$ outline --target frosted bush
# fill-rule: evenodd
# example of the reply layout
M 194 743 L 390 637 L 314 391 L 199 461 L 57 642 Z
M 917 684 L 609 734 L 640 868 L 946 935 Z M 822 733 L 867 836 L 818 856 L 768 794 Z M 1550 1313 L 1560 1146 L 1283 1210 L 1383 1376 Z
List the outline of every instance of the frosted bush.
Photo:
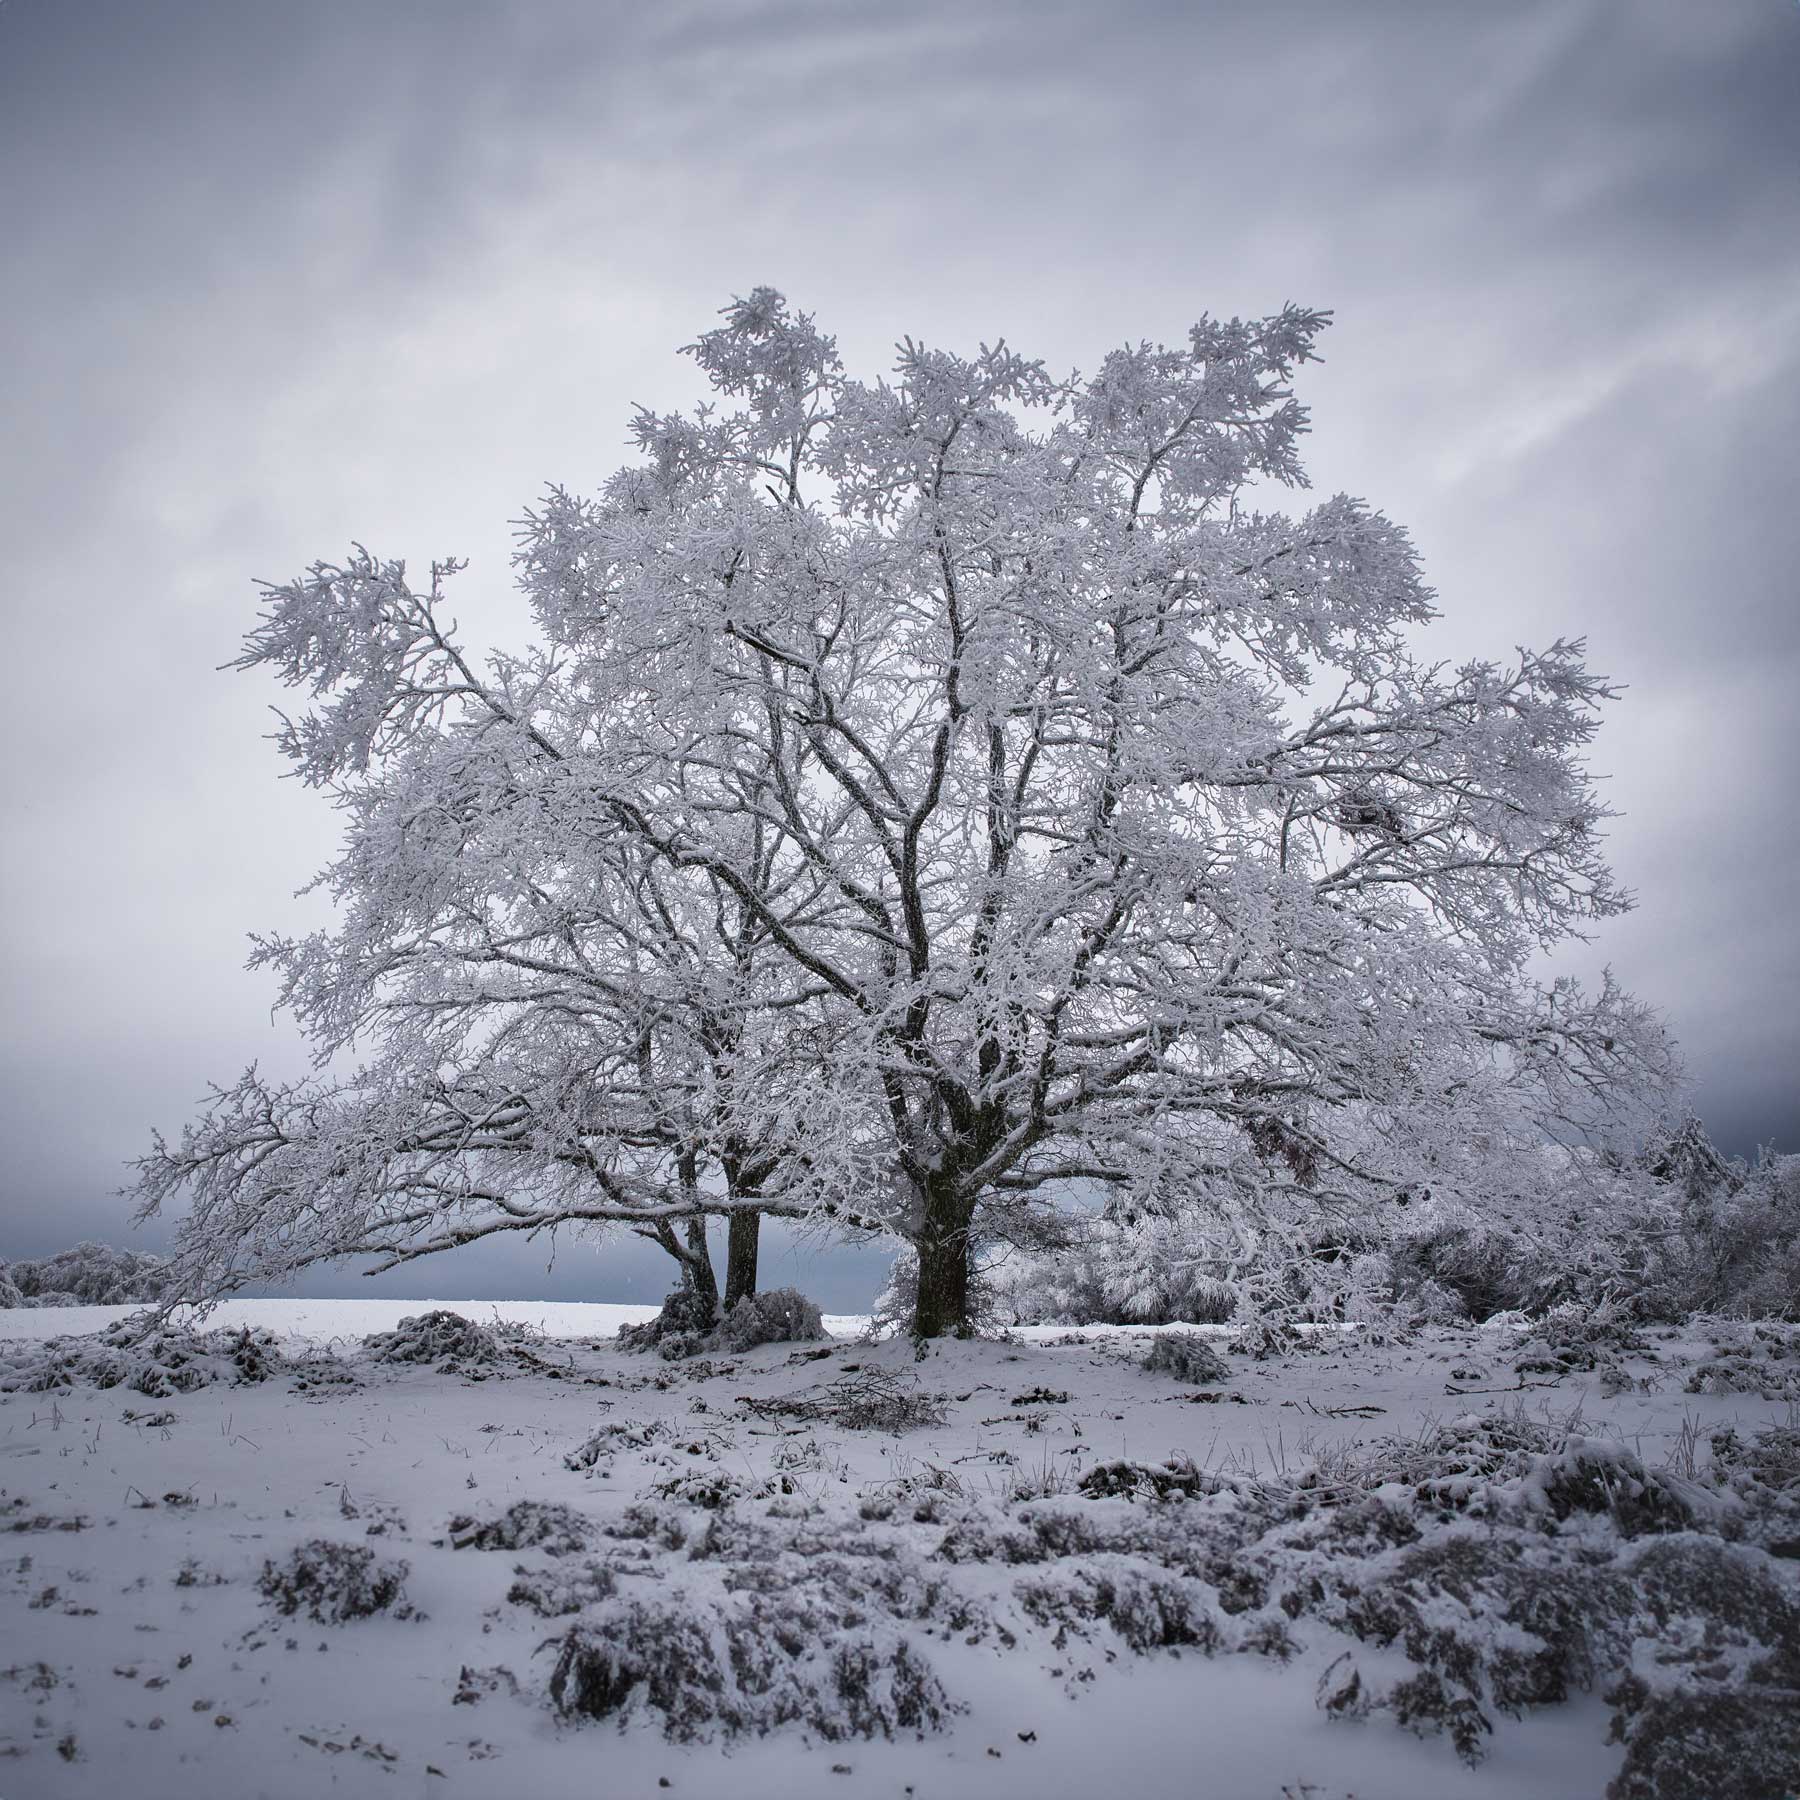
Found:
M 431 1363 L 446 1369 L 468 1364 L 482 1365 L 498 1363 L 502 1358 L 502 1349 L 493 1332 L 452 1311 L 441 1309 L 402 1318 L 394 1331 L 369 1335 L 363 1342 L 378 1363 Z
M 655 1484 L 650 1491 L 655 1498 L 708 1511 L 719 1511 L 753 1495 L 765 1495 L 773 1489 L 773 1483 L 751 1483 L 722 1469 L 709 1468 L 688 1471 Z
M 1105 1219 L 1072 1222 L 1069 1242 L 1057 1248 L 1019 1256 L 1002 1265 L 992 1277 L 996 1305 L 1016 1323 L 1072 1325 L 1120 1324 L 1225 1323 L 1235 1315 L 1238 1295 L 1230 1284 L 1194 1260 L 1177 1254 L 1163 1255 L 1144 1241 L 1136 1226 Z
M 657 1316 L 642 1323 L 621 1325 L 616 1336 L 619 1349 L 635 1352 L 655 1352 L 670 1361 L 698 1355 L 717 1321 L 711 1302 L 695 1289 L 685 1287 L 672 1290 L 665 1298 Z
M 713 1335 L 715 1347 L 739 1353 L 766 1343 L 814 1341 L 826 1336 L 819 1307 L 793 1287 L 764 1291 L 743 1297 L 721 1321 Z
M 578 1566 L 562 1565 L 538 1571 L 521 1565 L 515 1571 L 516 1578 L 506 1597 L 509 1603 L 526 1608 L 544 1618 L 557 1618 L 577 1614 L 616 1593 L 618 1580 L 605 1564 L 591 1559 Z
M 304 1612 L 309 1619 L 322 1624 L 339 1624 L 393 1609 L 402 1598 L 409 1565 L 403 1561 L 382 1564 L 366 1546 L 315 1540 L 298 1546 L 283 1562 L 266 1561 L 258 1583 L 260 1592 L 284 1615 Z
M 939 1729 L 956 1708 L 933 1671 L 900 1630 L 865 1625 L 846 1637 L 831 1629 L 841 1623 L 813 1589 L 729 1595 L 724 1604 L 679 1596 L 604 1603 L 562 1638 L 548 1687 L 552 1705 L 563 1717 L 626 1721 L 647 1712 L 671 1741 L 688 1742 L 766 1733 L 793 1724 L 831 1743 Z
M 1214 1491 L 1216 1487 L 1188 1458 L 1175 1458 L 1156 1466 L 1122 1459 L 1090 1468 L 1079 1482 L 1079 1491 L 1091 1499 L 1120 1498 L 1130 1499 L 1181 1500 Z
M 1059 1246 L 1018 1256 L 988 1271 L 992 1309 L 1020 1323 L 1205 1323 L 1247 1318 L 1318 1322 L 1397 1315 L 1410 1323 L 1457 1323 L 1514 1311 L 1536 1318 L 1560 1308 L 1622 1311 L 1640 1320 L 1678 1320 L 1700 1313 L 1800 1319 L 1800 1157 L 1764 1155 L 1754 1167 L 1720 1156 L 1693 1120 L 1640 1153 L 1515 1147 L 1492 1158 L 1505 1172 L 1474 1177 L 1468 1156 L 1448 1156 L 1434 1187 L 1327 1226 L 1300 1204 L 1284 1214 L 1270 1202 L 1255 1221 L 1162 1214 L 1120 1206 L 1100 1216 L 1072 1220 Z
M 1396 1241 L 1387 1253 L 1393 1298 L 1404 1307 L 1436 1320 L 1446 1315 L 1482 1321 L 1502 1311 L 1538 1311 L 1564 1278 L 1547 1254 L 1516 1235 L 1452 1216 Z
M 794 1288 L 761 1291 L 744 1297 L 723 1318 L 716 1315 L 709 1297 L 685 1286 L 667 1295 L 657 1316 L 641 1324 L 620 1326 L 617 1338 L 619 1349 L 635 1352 L 654 1352 L 667 1361 L 687 1360 L 708 1352 L 739 1353 L 764 1343 L 815 1340 L 825 1336 L 820 1309 Z
M 1140 1366 L 1147 1372 L 1168 1374 L 1189 1385 L 1208 1386 L 1224 1382 L 1229 1376 L 1229 1369 L 1217 1353 L 1199 1337 L 1189 1333 L 1165 1333 L 1153 1341 Z
M 22 1306 L 130 1305 L 152 1304 L 161 1298 L 168 1281 L 168 1265 L 162 1257 L 83 1240 L 73 1248 L 45 1258 L 0 1263 L 0 1308 Z
M 1402 1304 L 1414 1303 L 1429 1282 L 1455 1293 L 1477 1320 L 1506 1309 L 1538 1314 L 1560 1305 L 1589 1309 L 1602 1304 L 1622 1307 L 1641 1320 L 1680 1320 L 1701 1312 L 1753 1318 L 1800 1319 L 1800 1157 L 1764 1154 L 1754 1166 L 1722 1157 L 1693 1119 L 1633 1159 L 1572 1152 L 1545 1162 L 1547 1179 L 1538 1205 L 1487 1218 L 1454 1206 L 1433 1208 L 1398 1234 L 1387 1251 L 1392 1296 Z
M 484 1520 L 464 1514 L 450 1520 L 447 1533 L 452 1548 L 508 1551 L 537 1550 L 554 1557 L 576 1553 L 587 1547 L 595 1528 L 590 1520 L 563 1504 L 526 1499 L 516 1502 L 498 1517 Z
M 159 1399 L 221 1382 L 237 1384 L 260 1381 L 287 1367 L 270 1332 L 249 1330 L 197 1332 L 173 1325 L 146 1330 L 141 1322 L 125 1321 L 95 1336 L 58 1338 L 42 1345 L 19 1343 L 0 1348 L 0 1391 L 42 1392 L 81 1387 L 103 1389 L 122 1387 Z
M 580 1445 L 563 1456 L 563 1466 L 572 1472 L 585 1472 L 598 1466 L 606 1468 L 620 1451 L 646 1449 L 666 1436 L 665 1427 L 658 1421 L 613 1421 L 603 1425 Z

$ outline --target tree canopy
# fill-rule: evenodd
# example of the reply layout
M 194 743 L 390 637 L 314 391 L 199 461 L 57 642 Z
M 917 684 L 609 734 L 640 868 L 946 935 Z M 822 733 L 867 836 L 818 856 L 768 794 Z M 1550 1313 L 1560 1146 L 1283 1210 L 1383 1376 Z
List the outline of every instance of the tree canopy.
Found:
M 250 1071 L 137 1167 L 144 1211 L 188 1191 L 176 1280 L 197 1297 L 352 1252 L 398 1261 L 497 1233 L 581 1222 L 642 1230 L 706 1281 L 703 1217 L 782 1216 L 898 1235 L 919 1255 L 918 1332 L 964 1328 L 973 1249 L 1047 1240 L 1077 1183 L 1148 1219 L 1197 1219 L 1247 1240 L 1275 1220 L 1394 1204 L 1437 1183 L 1477 1203 L 1516 1147 L 1593 1126 L 1668 1080 L 1672 1054 L 1648 1012 L 1617 989 L 1535 979 L 1537 952 L 1628 906 L 1602 856 L 1605 809 L 1583 761 L 1610 684 L 1585 668 L 1579 639 L 1451 668 L 1422 659 L 1414 641 L 1436 613 L 1404 531 L 1346 495 L 1294 515 L 1262 508 L 1305 482 L 1297 452 L 1308 418 L 1290 389 L 1328 318 L 1294 306 L 1258 320 L 1201 320 L 1175 348 L 1139 342 L 1063 379 L 1000 342 L 964 356 L 904 341 L 890 380 L 854 380 L 815 321 L 759 288 L 689 348 L 716 394 L 690 415 L 637 414 L 634 459 L 591 497 L 552 487 L 520 523 L 516 573 L 537 625 L 532 648 L 476 666 L 446 620 L 447 561 L 422 585 L 365 549 L 266 592 L 238 667 L 270 669 L 309 703 L 277 733 L 293 772 L 341 808 L 343 847 L 321 877 L 341 907 L 334 931 L 255 947 L 322 1059 L 356 1067 L 281 1087 Z

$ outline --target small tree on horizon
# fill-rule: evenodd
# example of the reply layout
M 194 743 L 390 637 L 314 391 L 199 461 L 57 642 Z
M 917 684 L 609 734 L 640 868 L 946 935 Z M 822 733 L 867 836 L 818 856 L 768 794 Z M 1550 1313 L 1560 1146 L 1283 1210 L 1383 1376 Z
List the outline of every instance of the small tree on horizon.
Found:
M 812 319 L 759 288 L 690 348 L 719 397 L 689 417 L 638 414 L 638 458 L 588 500 L 554 487 L 522 523 L 516 563 L 542 642 L 478 672 L 441 616 L 446 562 L 423 593 L 366 551 L 273 590 L 238 666 L 268 666 L 315 701 L 278 739 L 297 772 L 345 811 L 344 851 L 323 876 L 344 909 L 339 931 L 258 946 L 321 1055 L 377 1048 L 352 1077 L 273 1089 L 251 1072 L 138 1167 L 143 1211 L 189 1190 L 176 1279 L 197 1296 L 357 1250 L 400 1261 L 492 1233 L 566 1222 L 623 1223 L 663 1242 L 703 1287 L 704 1217 L 778 1215 L 895 1233 L 918 1252 L 917 1333 L 965 1330 L 973 1246 L 1046 1241 L 1071 1182 L 1097 1183 L 1146 1218 L 1198 1213 L 1250 1241 L 1269 1218 L 1362 1211 L 1450 1182 L 1473 1203 L 1512 1149 L 1619 1114 L 1672 1080 L 1672 1052 L 1649 1014 L 1615 987 L 1534 980 L 1536 953 L 1627 907 L 1599 849 L 1606 814 L 1582 762 L 1609 684 L 1585 670 L 1579 640 L 1450 670 L 1417 659 L 1409 635 L 1436 615 L 1402 530 L 1343 495 L 1296 519 L 1251 509 L 1257 492 L 1303 485 L 1292 380 L 1327 318 L 1292 306 L 1261 320 L 1200 321 L 1180 347 L 1132 345 L 1063 380 L 999 343 L 966 358 L 904 342 L 891 384 L 854 381 Z

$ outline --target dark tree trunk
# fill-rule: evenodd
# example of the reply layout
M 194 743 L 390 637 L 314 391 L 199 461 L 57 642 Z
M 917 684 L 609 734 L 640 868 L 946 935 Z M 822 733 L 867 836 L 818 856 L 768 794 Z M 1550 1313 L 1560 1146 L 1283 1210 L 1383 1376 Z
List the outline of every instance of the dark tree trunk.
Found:
M 687 1282 L 706 1304 L 712 1317 L 716 1319 L 720 1310 L 718 1285 L 707 1241 L 705 1218 L 691 1218 L 686 1223 L 687 1252 L 682 1261 Z
M 723 1306 L 727 1313 L 742 1299 L 753 1295 L 757 1290 L 759 1242 L 761 1214 L 753 1211 L 731 1213 L 728 1224 L 727 1271 Z
M 682 1290 L 695 1296 L 703 1305 L 708 1321 L 716 1321 L 719 1314 L 719 1292 L 707 1242 L 705 1219 L 691 1218 L 685 1222 L 683 1237 L 678 1237 L 668 1220 L 656 1220 L 653 1231 L 640 1234 L 652 1237 L 679 1266 Z
M 685 1218 L 683 1230 L 684 1243 L 678 1242 L 668 1222 L 659 1220 L 657 1231 L 664 1248 L 677 1258 L 682 1268 L 684 1285 L 701 1304 L 709 1324 L 719 1318 L 719 1290 L 708 1243 L 706 1218 L 696 1211 Z M 697 1207 L 699 1199 L 698 1163 L 692 1151 L 687 1149 L 680 1156 L 678 1162 L 684 1196 L 690 1204 Z
M 969 1296 L 969 1207 L 949 1184 L 927 1186 L 924 1226 L 917 1244 L 919 1273 L 913 1335 L 920 1338 L 970 1335 Z

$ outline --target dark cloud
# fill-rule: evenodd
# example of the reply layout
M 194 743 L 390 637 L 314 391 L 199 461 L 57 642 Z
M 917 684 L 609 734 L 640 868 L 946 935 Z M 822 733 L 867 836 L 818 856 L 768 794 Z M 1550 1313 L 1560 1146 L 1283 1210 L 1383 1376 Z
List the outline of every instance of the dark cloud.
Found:
M 1621 819 L 1613 848 L 1642 905 L 1566 966 L 1613 961 L 1685 1040 L 1705 1115 L 1731 1146 L 1800 1141 L 1800 947 L 1787 917 L 1800 860 L 1785 793 L 1796 760 L 1795 446 L 1800 440 L 1800 8 L 1761 0 L 1557 0 L 1478 7 L 1342 4 L 610 5 L 9 3 L 0 6 L 0 316 L 11 356 L 0 509 L 8 552 L 5 843 L 4 1213 L 23 1248 L 116 1229 L 118 1163 L 250 1055 L 300 1066 L 259 982 L 237 970 L 245 929 L 317 916 L 290 895 L 328 851 L 332 822 L 258 744 L 268 690 L 212 671 L 233 654 L 258 576 L 279 578 L 359 537 L 388 555 L 470 554 L 464 615 L 478 637 L 515 638 L 506 523 L 546 480 L 592 483 L 619 459 L 630 401 L 679 404 L 693 376 L 672 354 L 731 292 L 772 280 L 819 315 L 865 367 L 904 332 L 963 343 L 999 334 L 1065 368 L 1132 336 L 1175 337 L 1198 311 L 1264 310 L 1292 298 L 1337 309 L 1324 367 L 1307 372 L 1316 485 L 1362 492 L 1414 529 L 1447 615 L 1429 640 L 1454 657 L 1577 632 L 1630 689 L 1599 743 Z

